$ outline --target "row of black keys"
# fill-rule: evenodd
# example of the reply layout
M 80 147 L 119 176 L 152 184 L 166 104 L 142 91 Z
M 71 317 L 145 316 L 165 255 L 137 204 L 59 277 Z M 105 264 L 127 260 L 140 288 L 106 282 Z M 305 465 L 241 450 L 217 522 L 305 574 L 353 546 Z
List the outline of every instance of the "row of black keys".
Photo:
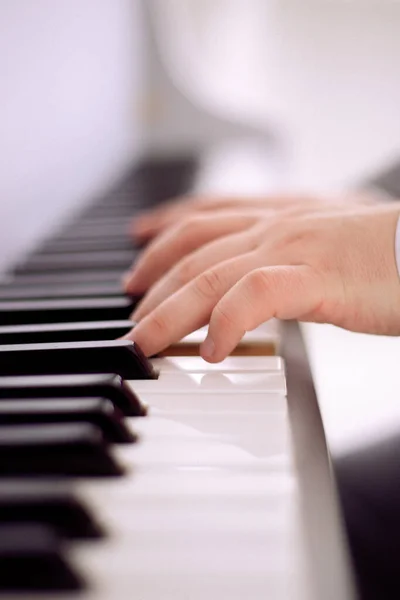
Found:
M 0 591 L 52 591 L 77 590 L 84 587 L 84 581 L 69 564 L 63 555 L 63 541 L 73 538 L 85 539 L 104 536 L 103 532 L 82 502 L 69 493 L 60 494 L 54 486 L 44 490 L 40 483 L 41 478 L 54 478 L 58 480 L 73 477 L 116 477 L 124 475 L 124 469 L 110 453 L 111 445 L 133 443 L 137 438 L 124 421 L 124 415 L 144 416 L 145 409 L 118 375 L 85 375 L 2 378 L 0 391 L 0 489 Z M 29 480 L 33 481 L 30 487 L 25 484 Z M 18 479 L 24 486 L 18 485 Z
M 76 477 L 120 477 L 125 470 L 113 456 L 110 445 L 133 443 L 137 438 L 124 420 L 125 416 L 143 416 L 147 411 L 123 380 L 156 377 L 150 364 L 133 342 L 119 339 L 133 327 L 128 319 L 136 301 L 123 295 L 120 276 L 131 264 L 135 254 L 130 241 L 122 232 L 132 210 L 130 197 L 95 205 L 79 220 L 16 268 L 14 274 L 0 286 L 0 589 L 4 593 L 12 591 L 35 592 L 80 589 L 84 582 L 67 561 L 63 552 L 64 541 L 73 538 L 86 539 L 105 535 L 91 513 L 71 492 L 59 492 L 56 485 L 43 486 L 42 477 L 47 481 Z

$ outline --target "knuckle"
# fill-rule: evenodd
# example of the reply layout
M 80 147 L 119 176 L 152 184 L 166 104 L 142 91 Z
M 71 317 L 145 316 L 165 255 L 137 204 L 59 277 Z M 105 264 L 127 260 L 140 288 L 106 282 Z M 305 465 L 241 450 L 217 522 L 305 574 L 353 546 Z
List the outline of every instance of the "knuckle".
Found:
M 179 224 L 178 229 L 179 237 L 184 240 L 190 241 L 193 236 L 197 232 L 199 227 L 199 223 L 197 217 L 187 217 Z
M 265 291 L 268 291 L 287 288 L 290 284 L 295 282 L 295 279 L 293 279 L 293 271 L 291 267 L 272 267 L 267 270 L 269 271 L 262 270 L 259 275 L 263 278 L 264 282 Z
M 206 298 L 213 298 L 219 295 L 223 287 L 223 283 L 222 279 L 220 275 L 217 271 L 213 269 L 209 269 L 196 279 L 196 289 L 200 296 Z
M 276 225 L 271 233 L 271 240 L 270 247 L 272 254 L 280 264 L 295 264 L 299 262 L 304 262 L 310 254 L 315 254 L 315 249 L 320 247 L 321 237 L 319 231 L 317 231 L 313 223 L 306 219 L 300 218 L 287 217 Z
M 161 339 L 165 338 L 168 334 L 169 330 L 169 324 L 165 317 L 156 311 L 155 310 L 151 316 L 151 321 L 152 335 L 156 339 Z
M 273 283 L 271 279 L 271 275 L 260 269 L 252 271 L 246 275 L 244 283 L 250 297 L 256 297 L 263 296 L 269 292 Z
M 194 271 L 191 260 L 182 260 L 173 270 L 172 276 L 174 281 L 181 287 L 193 279 L 194 275 Z
M 223 331 L 231 331 L 235 327 L 237 327 L 237 322 L 228 306 L 224 302 L 220 302 L 216 307 L 214 311 L 213 318 L 218 328 Z
M 286 249 L 290 247 L 303 240 L 305 236 L 305 233 L 292 218 L 285 217 L 275 228 L 276 238 L 276 249 Z
M 283 241 L 286 246 L 294 246 L 298 247 L 310 244 L 319 238 L 319 231 L 315 226 L 314 222 L 300 216 L 298 217 L 290 217 L 287 222 L 283 236 Z

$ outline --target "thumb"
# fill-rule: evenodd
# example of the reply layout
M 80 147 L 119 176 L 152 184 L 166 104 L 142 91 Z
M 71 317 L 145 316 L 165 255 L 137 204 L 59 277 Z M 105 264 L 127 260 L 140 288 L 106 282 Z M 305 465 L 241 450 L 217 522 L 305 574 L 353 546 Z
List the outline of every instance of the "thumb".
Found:
M 312 316 L 320 304 L 323 298 L 323 287 L 321 279 L 311 267 L 302 266 L 282 266 L 261 268 L 251 271 L 240 280 L 222 297 L 213 310 L 210 320 L 207 338 L 201 346 L 201 354 L 205 360 L 212 362 L 218 362 L 224 359 L 237 345 L 247 331 L 251 331 L 264 322 L 274 317 L 282 319 L 299 319 Z

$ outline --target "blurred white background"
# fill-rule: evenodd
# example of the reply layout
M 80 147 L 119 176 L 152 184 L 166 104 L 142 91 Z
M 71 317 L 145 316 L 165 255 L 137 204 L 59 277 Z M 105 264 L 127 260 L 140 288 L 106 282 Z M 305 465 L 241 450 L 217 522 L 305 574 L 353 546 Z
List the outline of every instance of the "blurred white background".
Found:
M 246 137 L 263 143 L 269 151 L 261 157 L 271 184 L 269 188 L 323 190 L 341 188 L 359 181 L 397 156 L 400 146 L 400 71 L 400 3 L 392 0 L 56 0 L 2 0 L 0 7 L 0 73 L 2 92 L 0 111 L 0 226 L 1 250 L 0 267 L 64 217 L 66 213 L 102 189 L 142 152 L 172 154 L 207 149 L 211 145 Z M 230 177 L 235 170 L 227 164 L 222 185 L 231 191 Z M 256 152 L 248 153 L 249 162 L 255 161 Z
M 49 227 L 60 220 L 79 203 L 100 190 L 121 172 L 138 152 L 140 136 L 137 114 L 140 90 L 142 30 L 138 13 L 138 2 L 126 0 L 1 0 L 0 5 L 0 72 L 1 90 L 0 113 L 0 231 L 1 248 L 0 268 L 18 252 L 28 248 L 37 237 L 48 232 Z
M 368 175 L 398 154 L 400 146 L 400 72 L 398 68 L 400 56 L 400 3 L 394 0 L 237 0 L 149 0 L 161 55 L 176 86 L 194 103 L 221 118 L 244 123 L 266 132 L 273 132 L 285 145 L 291 169 L 285 172 L 287 186 L 320 189 L 342 186 Z M 172 125 L 169 113 L 170 130 L 179 129 L 179 112 Z

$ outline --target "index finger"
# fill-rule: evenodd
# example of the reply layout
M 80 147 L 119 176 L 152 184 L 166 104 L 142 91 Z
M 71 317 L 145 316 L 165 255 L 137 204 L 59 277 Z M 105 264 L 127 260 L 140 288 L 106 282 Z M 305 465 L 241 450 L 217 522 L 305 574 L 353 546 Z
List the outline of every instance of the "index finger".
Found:
M 215 267 L 203 273 L 168 298 L 137 324 L 125 338 L 135 340 L 147 356 L 154 355 L 208 322 L 213 308 L 224 294 L 246 273 L 257 266 L 255 253 L 251 252 L 221 263 Z

